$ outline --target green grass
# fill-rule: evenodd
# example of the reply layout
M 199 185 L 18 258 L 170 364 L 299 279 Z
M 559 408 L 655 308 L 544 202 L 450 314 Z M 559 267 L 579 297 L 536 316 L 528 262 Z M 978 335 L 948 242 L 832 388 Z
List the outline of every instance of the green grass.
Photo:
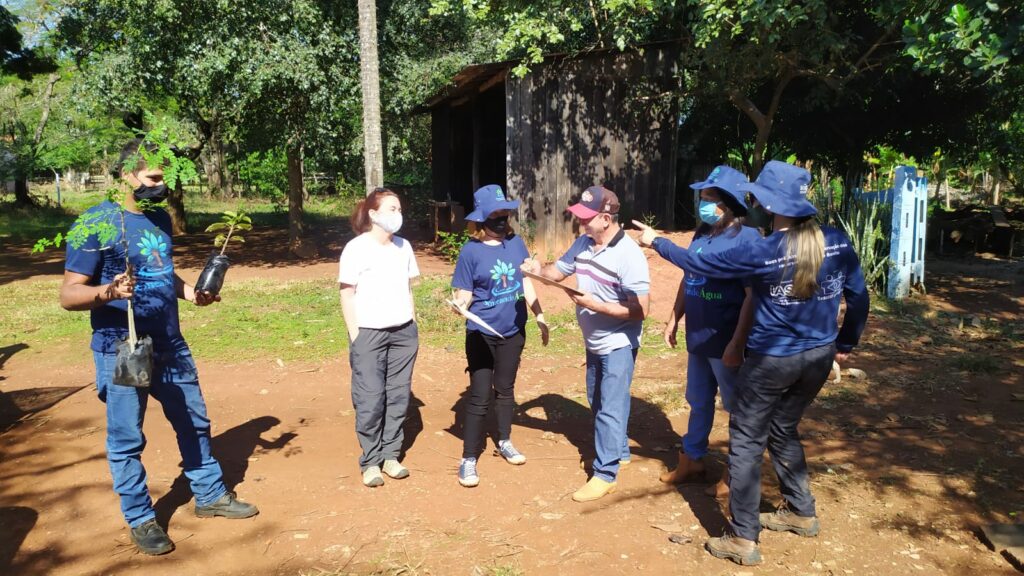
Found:
M 83 340 L 91 333 L 88 314 L 67 312 L 59 306 L 59 290 L 61 282 L 57 279 L 48 281 L 16 282 L 0 286 L 0 346 L 6 346 L 18 343 L 25 343 L 32 347 L 45 347 L 47 343 L 75 338 Z
M 945 360 L 948 366 L 953 369 L 974 374 L 992 374 L 1000 371 L 1002 361 L 998 358 L 984 354 L 974 353 L 963 353 L 959 355 Z
M 63 196 L 63 206 L 16 207 L 12 201 L 0 201 L 0 240 L 19 242 L 32 242 L 43 237 L 51 238 L 59 232 L 67 232 L 78 216 L 87 209 L 105 200 L 106 192 L 98 190 L 78 193 L 70 192 Z M 191 232 L 202 232 L 210 223 L 220 220 L 221 212 L 243 210 L 252 217 L 255 230 L 259 231 L 273 228 L 288 229 L 288 206 L 261 199 L 233 199 L 225 200 L 204 197 L 200 194 L 187 191 L 185 201 L 186 218 Z M 304 205 L 304 220 L 308 226 L 319 227 L 334 223 L 350 214 L 357 199 L 350 197 L 312 197 Z
M 317 361 L 337 357 L 347 350 L 348 337 L 340 309 L 337 285 L 332 279 L 284 281 L 258 279 L 226 283 L 220 303 L 202 309 L 179 300 L 181 328 L 196 356 L 208 360 L 241 361 L 262 358 Z M 90 335 L 89 314 L 82 312 L 67 312 L 60 307 L 58 300 L 60 281 L 13 282 L 0 287 L 0 346 L 23 342 L 34 348 L 77 340 L 86 342 Z M 449 290 L 448 276 L 428 276 L 413 288 L 422 346 L 461 350 L 464 340 L 464 321 L 450 311 L 443 301 Z M 531 354 L 542 355 L 582 353 L 581 339 L 572 312 L 551 315 L 547 322 L 557 327 L 548 348 L 541 349 L 535 323 L 527 324 Z

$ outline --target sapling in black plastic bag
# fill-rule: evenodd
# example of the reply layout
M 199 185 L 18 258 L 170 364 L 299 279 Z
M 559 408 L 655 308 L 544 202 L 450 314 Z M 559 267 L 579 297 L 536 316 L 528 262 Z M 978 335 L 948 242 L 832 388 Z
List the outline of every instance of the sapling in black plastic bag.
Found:
M 116 348 L 116 356 L 114 374 L 112 380 L 114 384 L 139 388 L 148 388 L 152 382 L 153 364 L 153 343 L 151 337 L 147 335 L 139 339 L 136 332 L 132 298 L 128 298 L 127 303 L 128 325 L 128 338 L 118 342 Z M 130 264 L 128 268 L 129 275 L 133 274 Z
M 232 241 L 244 244 L 244 238 L 234 232 L 242 230 L 248 231 L 252 229 L 251 218 L 243 212 L 225 211 L 222 216 L 222 220 L 210 225 L 205 231 L 210 232 L 220 231 L 226 229 L 226 233 L 219 233 L 214 240 L 214 247 L 221 247 L 220 253 L 213 251 L 210 256 L 196 283 L 195 288 L 196 292 L 206 292 L 214 296 L 218 294 L 223 285 L 225 275 L 230 265 L 230 261 L 225 254 L 228 243 Z
M 127 310 L 128 338 L 117 342 L 115 366 L 112 382 L 117 385 L 145 388 L 151 387 L 153 368 L 153 343 L 151 337 L 147 335 L 139 339 L 136 331 L 133 301 L 134 295 L 127 300 Z M 126 272 L 130 277 L 134 276 L 134 271 L 129 259 L 129 255 L 127 243 L 127 234 L 124 221 L 124 212 L 123 207 L 120 214 L 121 224 L 121 236 L 124 247 Z

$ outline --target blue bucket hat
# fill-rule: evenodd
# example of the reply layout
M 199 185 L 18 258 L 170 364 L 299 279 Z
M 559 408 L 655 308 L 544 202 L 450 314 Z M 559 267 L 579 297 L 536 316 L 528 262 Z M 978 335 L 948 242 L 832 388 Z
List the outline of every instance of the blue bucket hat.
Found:
M 737 170 L 725 165 L 721 165 L 714 168 L 705 181 L 694 183 L 690 185 L 691 189 L 696 190 L 701 190 L 709 188 L 716 188 L 724 192 L 738 202 L 745 210 L 748 209 L 745 199 L 745 193 L 740 190 L 740 186 L 749 184 L 747 177 L 742 173 Z
M 474 194 L 474 211 L 464 217 L 465 219 L 474 222 L 484 222 L 491 213 L 500 210 L 512 210 L 518 208 L 520 203 L 518 200 L 510 201 L 507 200 L 504 192 L 500 186 L 492 184 L 484 186 L 477 190 Z
M 812 177 L 807 170 L 784 162 L 772 160 L 766 164 L 754 182 L 741 185 L 740 190 L 752 193 L 764 209 L 774 214 L 795 218 L 815 215 L 818 211 L 807 198 L 808 187 Z

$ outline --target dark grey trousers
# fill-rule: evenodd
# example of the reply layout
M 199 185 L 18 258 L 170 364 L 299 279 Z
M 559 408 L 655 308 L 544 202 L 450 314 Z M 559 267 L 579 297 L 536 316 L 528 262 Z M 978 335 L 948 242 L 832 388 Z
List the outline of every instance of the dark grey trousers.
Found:
M 761 467 L 765 448 L 770 453 L 774 469 L 778 477 L 782 494 L 790 511 L 799 516 L 811 517 L 816 515 L 814 498 L 810 491 L 807 467 L 798 429 L 803 413 L 820 391 L 831 368 L 835 352 L 835 345 L 831 344 L 785 357 L 777 357 L 753 354 L 748 356 L 741 367 L 738 380 L 736 405 L 730 416 L 729 470 L 730 474 L 730 510 L 734 535 L 757 542 L 760 531 L 759 510 L 761 494 Z
M 362 452 L 359 467 L 363 470 L 371 466 L 380 465 L 385 459 L 398 459 L 404 438 L 403 427 L 411 395 L 411 378 L 418 350 L 418 331 L 415 322 L 411 321 L 405 325 L 383 329 L 360 328 L 356 340 L 351 343 L 349 356 L 352 375 L 351 388 L 353 405 L 355 410 L 356 431 Z

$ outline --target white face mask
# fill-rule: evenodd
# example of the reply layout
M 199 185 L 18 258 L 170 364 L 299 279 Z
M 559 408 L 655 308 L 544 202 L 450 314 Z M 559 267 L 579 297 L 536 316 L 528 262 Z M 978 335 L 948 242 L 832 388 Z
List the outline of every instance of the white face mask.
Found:
M 403 217 L 401 212 L 391 212 L 384 214 L 379 213 L 375 216 L 371 214 L 371 221 L 390 234 L 395 234 L 401 227 L 403 223 Z

